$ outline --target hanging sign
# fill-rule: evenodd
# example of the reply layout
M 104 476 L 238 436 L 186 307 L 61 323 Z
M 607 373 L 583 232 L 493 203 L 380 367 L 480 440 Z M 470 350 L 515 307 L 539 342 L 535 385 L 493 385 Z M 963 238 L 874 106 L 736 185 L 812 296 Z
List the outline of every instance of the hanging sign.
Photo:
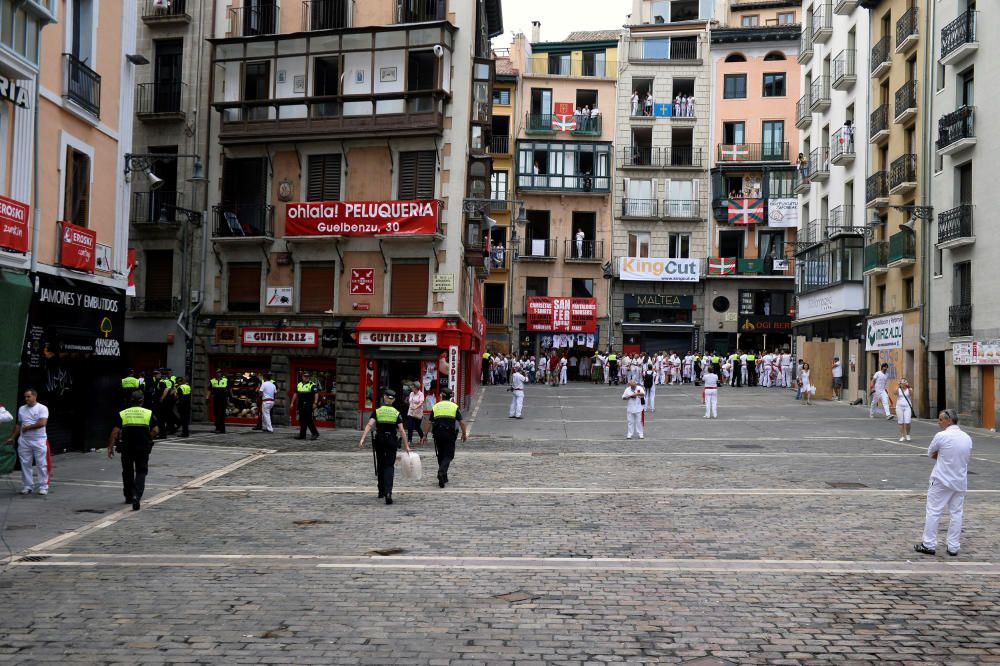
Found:
M 27 253 L 29 249 L 28 230 L 29 206 L 20 202 L 0 195 L 0 247 L 22 253 Z
M 93 273 L 96 267 L 96 232 L 64 221 L 61 225 L 60 263 L 63 267 L 81 270 Z

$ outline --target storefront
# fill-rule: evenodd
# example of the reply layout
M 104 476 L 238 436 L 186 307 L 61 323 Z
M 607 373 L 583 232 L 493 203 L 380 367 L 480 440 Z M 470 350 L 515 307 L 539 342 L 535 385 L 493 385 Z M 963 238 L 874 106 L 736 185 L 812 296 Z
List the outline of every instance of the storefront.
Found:
M 0 295 L 0 316 L 5 324 L 0 330 L 0 403 L 10 406 L 19 404 L 18 380 L 24 337 L 32 295 L 32 284 L 26 272 L 28 266 L 27 253 L 29 249 L 28 232 L 29 206 L 0 195 Z M 0 425 L 0 437 L 6 438 L 13 426 Z
M 591 359 L 597 350 L 600 342 L 600 329 L 597 323 L 597 304 L 595 298 L 569 298 L 532 296 L 527 299 L 526 323 L 519 328 L 520 353 L 542 357 L 554 352 L 572 357 Z
M 625 293 L 624 298 L 623 344 L 622 352 L 629 355 L 641 352 L 653 354 L 663 351 L 681 354 L 699 349 L 699 332 L 693 321 L 695 308 L 694 296 L 662 293 Z

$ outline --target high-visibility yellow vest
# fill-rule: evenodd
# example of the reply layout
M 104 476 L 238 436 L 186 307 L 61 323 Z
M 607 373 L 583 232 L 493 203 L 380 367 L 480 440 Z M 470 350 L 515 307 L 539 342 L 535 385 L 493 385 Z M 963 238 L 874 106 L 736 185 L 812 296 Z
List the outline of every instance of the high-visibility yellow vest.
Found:
M 134 406 L 126 409 L 120 412 L 123 427 L 136 426 L 150 426 L 152 415 L 152 411 L 138 406 Z
M 138 389 L 140 386 L 139 380 L 134 377 L 130 376 L 122 379 L 121 384 L 122 388 L 127 390 L 130 389 Z
M 435 418 L 456 418 L 458 411 L 458 405 L 451 401 L 445 400 L 435 404 L 432 409 L 432 413 Z
M 181 384 L 177 387 L 179 391 L 183 396 L 187 396 L 191 394 L 191 389 L 190 385 L 186 384 Z
M 299 382 L 297 385 L 297 393 L 308 393 L 312 392 L 316 384 L 313 382 Z
M 228 388 L 228 378 L 224 377 L 220 379 L 214 378 L 210 379 L 211 387 L 215 390 L 220 390 Z
M 608 356 L 608 360 L 609 362 L 618 360 L 618 358 L 616 354 L 611 354 Z
M 376 417 L 376 422 L 380 424 L 396 424 L 400 416 L 400 412 L 392 406 L 385 405 L 378 408 L 375 413 Z

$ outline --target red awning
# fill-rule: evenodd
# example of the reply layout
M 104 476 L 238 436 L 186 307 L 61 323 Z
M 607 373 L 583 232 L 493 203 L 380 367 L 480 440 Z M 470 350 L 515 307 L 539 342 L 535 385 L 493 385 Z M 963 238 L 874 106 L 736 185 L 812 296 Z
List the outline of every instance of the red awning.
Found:
M 356 329 L 359 333 L 364 332 L 433 332 L 438 334 L 438 348 L 444 348 L 454 344 L 465 350 L 471 349 L 473 334 L 472 328 L 461 319 L 455 318 L 451 325 L 446 317 L 366 317 L 360 320 Z

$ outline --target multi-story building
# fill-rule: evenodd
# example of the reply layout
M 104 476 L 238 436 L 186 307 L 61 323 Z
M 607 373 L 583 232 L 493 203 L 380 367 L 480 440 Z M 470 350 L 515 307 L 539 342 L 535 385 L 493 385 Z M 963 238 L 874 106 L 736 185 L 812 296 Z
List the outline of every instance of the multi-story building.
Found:
M 871 230 L 865 250 L 865 270 L 869 317 L 866 329 L 867 375 L 883 363 L 889 364 L 889 394 L 893 396 L 899 379 L 906 376 L 914 387 L 913 405 L 916 416 L 927 416 L 926 315 L 922 285 L 926 251 L 923 246 L 928 231 L 920 221 L 929 211 L 931 153 L 925 150 L 925 135 L 929 135 L 932 72 L 926 51 L 929 35 L 926 6 L 903 0 L 862 0 L 861 7 L 870 10 L 871 44 L 867 73 L 870 81 L 869 152 L 865 197 Z
M 608 340 L 608 283 L 603 266 L 609 260 L 612 217 L 613 150 L 619 30 L 571 33 L 564 41 L 542 43 L 536 22 L 530 44 L 522 34 L 514 37 L 510 61 L 521 77 L 515 117 L 515 190 L 525 209 L 525 224 L 514 224 L 518 236 L 511 236 L 516 258 L 512 275 L 513 327 L 517 330 L 518 350 L 536 354 L 552 349 L 589 357 Z
M 215 3 L 205 0 L 176 0 L 168 4 L 145 0 L 138 3 L 139 18 L 136 48 L 150 63 L 139 70 L 135 87 L 133 165 L 144 167 L 131 176 L 130 241 L 136 260 L 135 295 L 128 299 L 126 342 L 126 358 L 136 371 L 142 373 L 168 365 L 177 376 L 186 375 L 191 379 L 194 328 L 190 323 L 192 309 L 202 302 L 202 258 L 206 240 L 207 178 L 217 176 L 211 164 L 206 164 L 212 139 L 208 132 L 209 117 L 210 45 L 207 41 L 215 15 Z
M 720 25 L 711 31 L 713 94 L 711 126 L 711 214 L 709 218 L 709 256 L 706 274 L 705 347 L 720 352 L 790 347 L 794 304 L 794 247 L 798 223 L 798 204 L 794 191 L 796 176 L 795 157 L 790 146 L 798 146 L 798 131 L 795 125 L 795 102 L 799 97 L 798 43 L 800 2 L 732 2 L 719 9 Z
M 10 2 L 0 1 L 0 211 L 0 265 L 4 284 L 0 307 L 7 325 L 2 336 L 4 398 L 17 405 L 16 388 L 35 388 L 54 415 L 47 431 L 53 450 L 81 449 L 104 441 L 119 403 L 128 251 L 126 154 L 131 149 L 136 3 L 102 3 L 85 0 Z
M 979 11 L 974 1 L 950 0 L 932 4 L 931 30 L 923 39 L 934 44 L 931 52 L 937 64 L 931 125 L 925 133 L 934 144 L 926 154 L 934 156 L 934 175 L 931 180 L 935 220 L 921 223 L 931 259 L 929 286 L 926 305 L 929 334 L 928 410 L 930 415 L 946 407 L 957 407 L 965 422 L 985 428 L 996 428 L 996 400 L 998 375 L 992 367 L 1000 362 L 1000 310 L 989 294 L 996 283 L 996 240 L 988 231 L 987 209 L 977 207 L 974 203 L 992 188 L 994 172 L 984 148 L 1000 140 L 996 120 L 976 107 L 975 90 L 993 90 L 994 68 L 983 64 L 996 62 L 990 54 L 998 54 L 987 37 L 998 22 L 997 6 L 985 2 Z
M 321 387 L 316 419 L 322 424 L 356 425 L 370 411 L 384 387 L 395 389 L 401 402 L 414 382 L 433 394 L 450 385 L 462 402 L 475 389 L 484 334 L 478 276 L 485 276 L 485 223 L 490 203 L 491 160 L 488 153 L 493 77 L 490 37 L 503 33 L 500 0 L 418 2 L 322 0 L 256 1 L 217 7 L 212 48 L 210 165 L 220 171 L 210 182 L 208 285 L 196 337 L 195 378 L 211 376 L 218 368 L 231 378 L 234 397 L 227 414 L 230 421 L 247 422 L 255 418 L 254 387 L 258 375 L 269 372 L 278 382 L 277 419 L 284 420 L 290 395 L 305 370 Z
M 701 321 L 695 317 L 704 311 L 704 278 L 701 267 L 708 252 L 709 181 L 711 66 L 709 55 L 708 16 L 700 15 L 698 0 L 676 0 L 669 2 L 634 0 L 630 24 L 623 33 L 618 83 L 614 199 L 613 254 L 617 278 L 612 293 L 613 346 L 627 353 L 673 351 L 681 354 L 700 347 Z
M 845 394 L 853 400 L 868 387 L 863 366 L 865 305 L 863 271 L 864 235 L 867 231 L 865 215 L 865 150 L 867 143 L 868 94 L 866 62 L 869 49 L 869 13 L 852 0 L 815 0 L 805 3 L 798 60 L 802 66 L 800 78 L 802 94 L 797 103 L 796 125 L 801 131 L 797 152 L 804 156 L 798 183 L 800 224 L 796 249 L 796 292 L 798 304 L 795 314 L 796 354 L 810 362 L 813 380 L 820 396 L 829 397 L 832 386 L 831 366 L 835 357 L 842 361 Z

